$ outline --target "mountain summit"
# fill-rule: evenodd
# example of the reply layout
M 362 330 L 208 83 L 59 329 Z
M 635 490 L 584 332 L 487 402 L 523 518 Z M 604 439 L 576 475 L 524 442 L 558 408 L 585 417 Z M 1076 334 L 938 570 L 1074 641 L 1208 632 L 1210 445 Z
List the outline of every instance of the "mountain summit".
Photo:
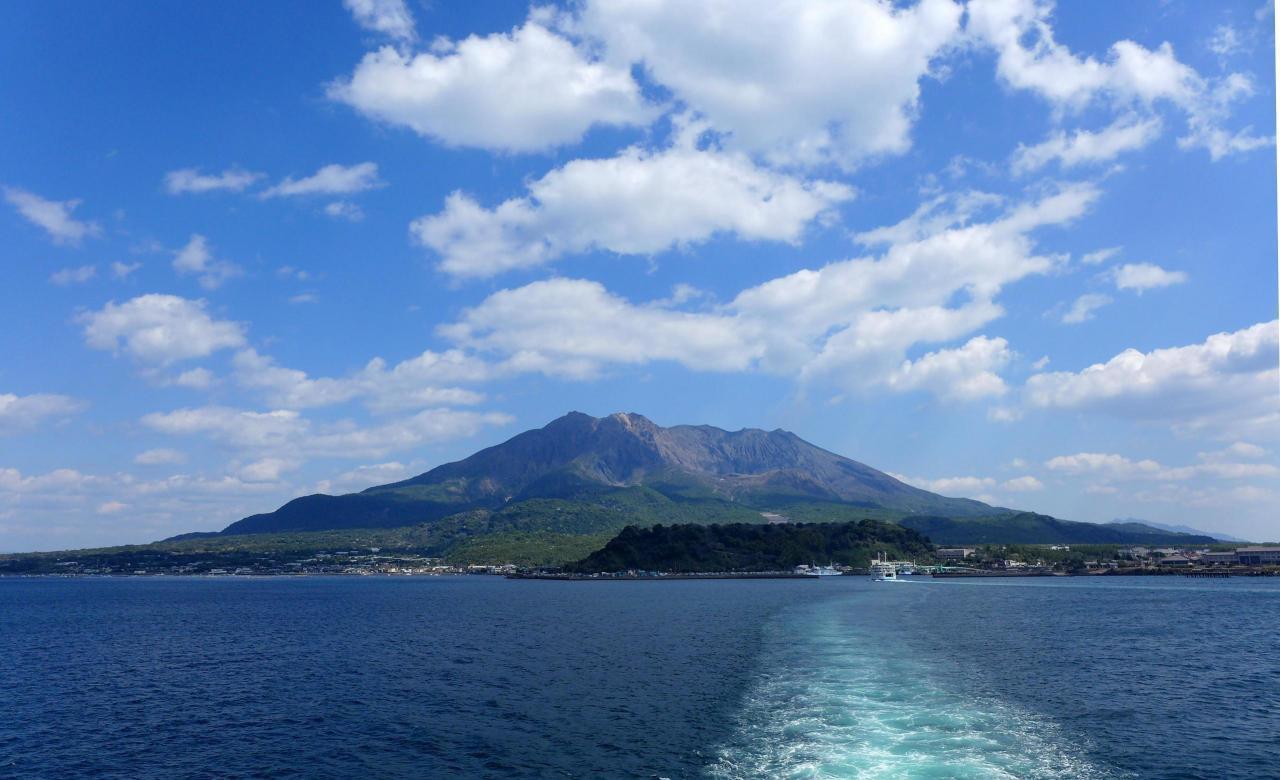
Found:
M 819 448 L 788 431 L 747 429 L 732 432 L 705 425 L 660 426 L 636 413 L 616 413 L 600 418 L 573 411 L 539 429 L 530 430 L 457 462 L 445 464 L 410 479 L 342 496 L 314 495 L 296 499 L 274 512 L 248 517 L 229 526 L 223 533 L 256 533 L 364 527 L 390 527 L 421 523 L 472 510 L 496 511 L 520 502 L 542 499 L 595 501 L 620 491 L 648 490 L 673 501 L 739 505 L 743 508 L 783 510 L 798 503 L 818 503 L 887 511 L 896 515 L 925 514 L 965 517 L 1002 512 L 975 500 L 944 497 L 906 484 L 874 468 Z

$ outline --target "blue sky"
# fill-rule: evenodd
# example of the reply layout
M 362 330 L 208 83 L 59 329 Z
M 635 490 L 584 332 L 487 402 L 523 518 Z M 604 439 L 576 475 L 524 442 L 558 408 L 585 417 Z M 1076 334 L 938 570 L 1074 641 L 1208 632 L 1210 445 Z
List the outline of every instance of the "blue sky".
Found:
M 1269 2 L 1044 3 L 1032 0 L 767 2 L 518 4 L 336 0 L 332 3 L 12 3 L 0 10 L 0 232 L 5 282 L 0 288 L 0 551 L 139 542 L 223 525 L 307 492 L 347 492 L 421 472 L 572 411 L 639 411 L 660 423 L 781 428 L 929 489 L 1091 522 L 1129 516 L 1264 539 L 1279 538 L 1280 375 L 1278 371 L 1274 23 Z

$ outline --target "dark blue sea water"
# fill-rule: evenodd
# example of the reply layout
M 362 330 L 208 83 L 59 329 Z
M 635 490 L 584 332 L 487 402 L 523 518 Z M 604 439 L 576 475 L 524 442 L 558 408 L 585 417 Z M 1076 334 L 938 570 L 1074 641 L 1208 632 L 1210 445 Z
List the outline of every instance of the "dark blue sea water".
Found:
M 825 578 L 819 581 L 547 582 L 473 578 L 0 579 L 0 777 L 725 777 L 1063 777 L 1248 778 L 1280 776 L 1280 582 L 1254 579 L 1094 578 L 876 583 L 860 578 Z

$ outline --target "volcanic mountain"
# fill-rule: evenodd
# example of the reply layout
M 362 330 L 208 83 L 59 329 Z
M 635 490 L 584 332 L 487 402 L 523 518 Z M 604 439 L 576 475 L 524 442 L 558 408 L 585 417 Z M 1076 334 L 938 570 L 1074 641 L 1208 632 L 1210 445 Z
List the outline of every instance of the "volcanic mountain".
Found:
M 824 513 L 889 517 L 928 515 L 961 518 L 1008 513 L 975 500 L 944 497 L 906 484 L 874 468 L 819 448 L 784 430 L 745 429 L 732 432 L 705 425 L 663 427 L 636 413 L 618 413 L 599 418 L 573 411 L 539 429 L 526 431 L 500 444 L 401 482 L 374 487 L 359 493 L 336 496 L 318 494 L 295 499 L 274 512 L 251 516 L 230 525 L 223 534 L 294 532 L 344 528 L 395 527 L 426 523 L 466 512 L 504 512 L 526 504 L 546 510 L 548 500 L 613 508 L 625 515 L 629 508 L 643 503 L 648 520 L 662 522 L 666 513 L 695 514 L 702 507 L 712 519 L 736 513 L 758 517 L 762 509 L 785 513 L 797 507 L 823 507 Z

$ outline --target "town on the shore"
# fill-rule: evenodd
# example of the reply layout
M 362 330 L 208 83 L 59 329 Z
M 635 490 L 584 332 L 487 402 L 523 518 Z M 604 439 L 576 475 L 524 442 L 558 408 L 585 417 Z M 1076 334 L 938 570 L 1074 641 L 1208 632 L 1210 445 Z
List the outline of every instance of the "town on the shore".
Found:
M 512 563 L 455 561 L 403 551 L 372 548 L 284 553 L 182 555 L 171 553 L 93 555 L 75 554 L 21 557 L 22 566 L 7 566 L 2 573 L 19 575 L 106 576 L 341 576 L 554 575 L 556 567 L 532 567 Z M 900 573 L 948 577 L 1137 575 L 1234 576 L 1280 576 L 1280 545 L 1223 545 L 1195 548 L 1101 545 L 981 545 L 935 548 L 929 559 L 897 562 Z M 843 574 L 866 574 L 867 568 L 837 564 L 832 567 Z M 663 572 L 621 572 L 587 577 L 615 577 L 620 574 L 658 576 Z M 805 574 L 804 565 L 786 574 Z M 701 574 L 723 576 L 734 572 L 706 572 Z M 760 572 L 736 574 L 760 576 Z
M 1008 576 L 1042 574 L 1094 575 L 1137 575 L 1184 574 L 1213 576 L 1280 575 L 1280 546 L 1248 545 L 1227 549 L 1223 546 L 1192 548 L 1134 546 L 1053 544 L 1049 545 L 994 545 L 936 548 L 933 553 L 939 564 L 933 568 L 933 573 L 952 576 L 977 575 L 1003 575 Z

